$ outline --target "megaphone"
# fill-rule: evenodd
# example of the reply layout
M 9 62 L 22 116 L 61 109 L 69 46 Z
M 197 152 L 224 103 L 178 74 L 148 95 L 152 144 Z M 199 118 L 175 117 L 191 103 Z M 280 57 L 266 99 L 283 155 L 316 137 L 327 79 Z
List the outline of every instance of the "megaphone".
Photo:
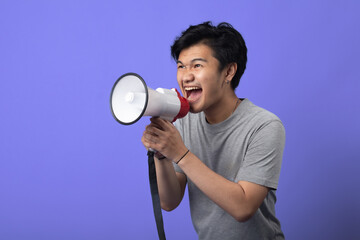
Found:
M 133 124 L 139 120 L 143 116 L 156 116 L 172 122 L 179 118 L 184 117 L 189 111 L 189 102 L 175 89 L 171 89 L 158 88 L 154 90 L 148 87 L 142 77 L 135 73 L 126 73 L 117 79 L 111 91 L 110 104 L 113 116 L 118 122 L 124 125 L 128 125 Z

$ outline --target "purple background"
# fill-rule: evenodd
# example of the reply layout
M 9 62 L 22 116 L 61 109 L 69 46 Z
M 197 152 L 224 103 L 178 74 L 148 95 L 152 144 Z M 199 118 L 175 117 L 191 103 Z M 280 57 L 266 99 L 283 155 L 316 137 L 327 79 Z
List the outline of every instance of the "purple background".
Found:
M 277 213 L 287 239 L 359 239 L 360 214 L 359 173 L 360 147 L 359 61 L 360 51 L 360 5 L 357 0 L 321 1 L 175 1 L 9 1 L 0 2 L 0 239 L 87 239 L 156 239 L 157 235 L 152 209 L 148 179 L 146 152 L 140 141 L 144 127 L 148 122 L 148 116 L 132 126 L 122 126 L 113 119 L 109 105 L 110 90 L 117 78 L 127 72 L 135 72 L 141 75 L 150 87 L 177 87 L 175 63 L 170 58 L 169 48 L 176 36 L 190 25 L 209 20 L 216 22 L 228 21 L 242 33 L 249 49 L 248 66 L 237 90 L 238 97 L 247 97 L 255 103 L 275 113 L 282 119 L 287 131 L 287 140 L 278 192 Z M 163 212 L 167 239 L 196 239 L 189 212 L 187 194 L 181 205 L 171 213 Z

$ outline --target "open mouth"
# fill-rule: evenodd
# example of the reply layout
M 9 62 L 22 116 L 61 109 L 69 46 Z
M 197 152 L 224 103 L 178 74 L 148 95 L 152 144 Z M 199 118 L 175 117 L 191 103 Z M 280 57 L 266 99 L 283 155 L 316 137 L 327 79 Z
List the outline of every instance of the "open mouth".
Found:
M 185 87 L 184 89 L 186 94 L 185 95 L 185 96 L 190 103 L 193 102 L 197 101 L 201 96 L 202 92 L 202 89 L 199 87 Z

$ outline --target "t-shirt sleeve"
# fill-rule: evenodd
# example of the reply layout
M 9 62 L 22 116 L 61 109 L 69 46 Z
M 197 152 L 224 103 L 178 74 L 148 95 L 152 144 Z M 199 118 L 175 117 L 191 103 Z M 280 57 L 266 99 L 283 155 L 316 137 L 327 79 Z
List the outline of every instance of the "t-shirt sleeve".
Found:
M 285 141 L 285 130 L 280 120 L 273 120 L 262 125 L 254 132 L 249 144 L 244 158 L 236 178 L 236 182 L 241 180 L 251 182 L 274 189 L 277 189 L 280 172 Z

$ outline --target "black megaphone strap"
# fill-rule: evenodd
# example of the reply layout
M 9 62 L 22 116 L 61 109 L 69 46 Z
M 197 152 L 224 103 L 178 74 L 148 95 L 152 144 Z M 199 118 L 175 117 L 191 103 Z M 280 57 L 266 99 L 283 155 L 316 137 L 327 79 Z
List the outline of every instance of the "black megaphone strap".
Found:
M 148 159 L 149 177 L 150 187 L 153 206 L 153 209 L 156 223 L 158 234 L 160 240 L 166 240 L 165 235 L 163 221 L 162 213 L 159 196 L 158 189 L 156 173 L 154 158 L 154 152 L 150 151 L 148 151 Z

